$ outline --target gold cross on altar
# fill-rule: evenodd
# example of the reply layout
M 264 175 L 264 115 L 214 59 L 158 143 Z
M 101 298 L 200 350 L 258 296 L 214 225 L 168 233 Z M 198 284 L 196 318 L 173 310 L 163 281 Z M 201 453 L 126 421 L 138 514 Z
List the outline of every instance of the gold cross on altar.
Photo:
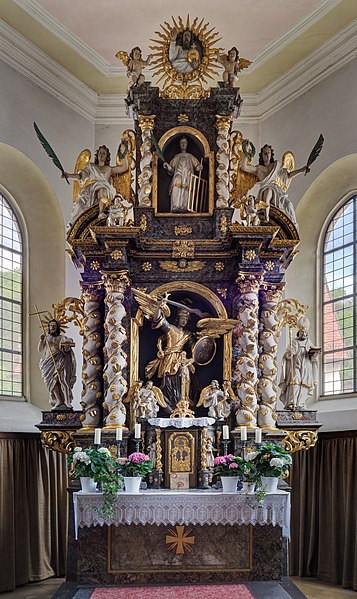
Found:
M 176 531 L 169 529 L 170 535 L 166 535 L 166 544 L 170 544 L 169 549 L 176 549 L 176 554 L 183 554 L 187 551 L 191 551 L 192 549 L 191 545 L 195 543 L 195 536 L 188 536 L 192 533 L 192 529 L 187 529 L 185 533 L 185 526 L 176 525 Z

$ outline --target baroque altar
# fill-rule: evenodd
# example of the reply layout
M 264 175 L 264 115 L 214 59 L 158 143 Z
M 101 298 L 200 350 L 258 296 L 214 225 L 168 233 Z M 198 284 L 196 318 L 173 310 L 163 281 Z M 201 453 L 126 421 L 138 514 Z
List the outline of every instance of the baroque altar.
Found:
M 217 45 L 217 33 L 202 21 L 179 20 L 163 24 L 150 56 L 144 61 L 139 47 L 116 55 L 127 67 L 130 81 L 126 105 L 134 127 L 123 132 L 113 167 L 108 147 L 99 146 L 93 162 L 90 150 L 81 151 L 73 172 L 62 176 L 74 179 L 72 215 L 67 228 L 68 252 L 80 277 L 81 298 L 67 298 L 55 306 L 52 319 L 41 337 L 43 377 L 51 392 L 58 377 L 55 401 L 39 426 L 45 446 L 64 452 L 93 445 L 94 431 L 100 429 L 102 444 L 114 451 L 120 428 L 120 454 L 125 457 L 134 449 L 147 453 L 155 466 L 144 482 L 145 494 L 135 499 L 118 495 L 114 521 L 100 522 L 92 510 L 100 496 L 76 495 L 75 482 L 70 486 L 76 502 L 69 523 L 68 579 L 99 582 L 124 581 L 151 582 L 149 561 L 139 567 L 140 576 L 113 575 L 111 555 L 117 565 L 131 553 L 118 555 L 118 548 L 138 544 L 138 524 L 149 545 L 154 525 L 166 537 L 201 535 L 200 551 L 209 550 L 210 525 L 225 542 L 242 548 L 242 564 L 231 565 L 220 554 L 218 570 L 230 579 L 281 577 L 286 571 L 286 531 L 288 511 L 286 493 L 266 498 L 262 511 L 252 509 L 244 496 L 225 497 L 213 473 L 213 458 L 224 453 L 241 453 L 273 438 L 291 452 L 309 447 L 316 442 L 319 424 L 305 402 L 314 390 L 316 361 L 320 350 L 309 341 L 306 307 L 296 300 L 283 300 L 285 272 L 297 251 L 300 240 L 294 208 L 287 194 L 292 177 L 310 170 L 308 165 L 296 170 L 293 153 L 286 152 L 281 161 L 275 160 L 272 145 L 264 144 L 257 159 L 255 147 L 236 126 L 243 100 L 236 84 L 240 70 L 250 65 L 234 47 L 225 55 Z M 79 325 L 82 338 L 82 375 L 81 410 L 74 411 L 63 394 L 70 384 L 62 354 L 72 349 L 71 339 L 57 340 L 55 357 L 49 348 L 62 323 Z M 190 513 L 199 510 L 197 518 L 177 516 L 162 520 L 151 515 L 161 500 L 167 505 L 187 505 Z M 86 546 L 108 552 L 108 560 L 95 575 L 85 570 L 83 559 L 90 559 Z M 278 381 L 278 347 L 281 328 L 288 325 L 291 339 L 284 357 L 284 381 Z M 175 554 L 176 581 L 187 580 L 188 565 L 182 567 L 183 551 Z M 259 567 L 268 546 L 280 565 L 273 575 L 272 566 Z M 146 81 L 143 71 L 150 66 L 164 81 L 161 88 Z M 203 83 L 223 67 L 222 81 L 208 89 Z M 161 556 L 157 566 L 164 582 L 167 564 Z M 276 409 L 280 387 L 285 410 Z M 210 521 L 201 518 L 214 507 L 216 516 Z M 74 523 L 80 527 L 78 542 L 74 538 Z M 207 579 L 199 574 L 189 576 L 192 581 Z M 137 522 L 127 514 L 141 513 Z M 291 336 L 294 326 L 299 330 L 295 339 Z

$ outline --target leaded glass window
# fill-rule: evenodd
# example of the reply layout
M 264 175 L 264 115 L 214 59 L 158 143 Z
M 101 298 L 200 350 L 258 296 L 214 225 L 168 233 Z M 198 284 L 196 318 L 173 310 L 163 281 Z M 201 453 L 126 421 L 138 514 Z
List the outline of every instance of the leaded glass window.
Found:
M 17 217 L 6 198 L 0 192 L 0 396 L 12 397 L 23 397 L 23 368 L 22 335 L 22 286 L 23 258 L 22 254 L 23 248 L 21 231 Z
M 356 392 L 356 326 L 355 322 L 356 306 L 356 260 L 357 244 L 356 225 L 357 195 L 354 195 L 340 208 L 336 212 L 330 222 L 325 235 L 323 251 L 323 367 L 323 395 L 335 395 Z

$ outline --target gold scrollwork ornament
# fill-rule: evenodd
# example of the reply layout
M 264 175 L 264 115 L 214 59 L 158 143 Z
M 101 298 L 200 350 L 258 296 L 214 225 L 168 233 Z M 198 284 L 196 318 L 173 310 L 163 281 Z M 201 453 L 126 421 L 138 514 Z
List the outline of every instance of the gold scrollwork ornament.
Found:
M 57 431 L 41 431 L 41 441 L 43 446 L 53 451 L 57 451 L 62 453 L 69 454 L 72 452 L 76 444 L 75 440 L 73 436 L 74 432 L 70 431 L 61 430 Z
M 285 451 L 289 453 L 294 453 L 301 450 L 307 450 L 311 447 L 315 446 L 318 439 L 318 430 L 299 430 L 297 431 L 290 431 L 288 435 L 284 438 L 282 442 L 282 446 Z

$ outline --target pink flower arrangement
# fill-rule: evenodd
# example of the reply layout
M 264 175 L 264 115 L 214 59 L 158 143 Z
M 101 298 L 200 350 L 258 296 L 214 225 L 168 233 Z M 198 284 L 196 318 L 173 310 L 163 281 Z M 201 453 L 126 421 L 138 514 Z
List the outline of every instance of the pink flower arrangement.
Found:
M 229 454 L 225 456 L 219 456 L 214 459 L 214 474 L 218 476 L 238 476 L 243 472 L 244 464 L 243 460 L 240 456 L 236 456 Z
M 139 452 L 134 452 L 122 461 L 119 462 L 119 471 L 122 476 L 129 477 L 141 476 L 142 477 L 146 476 L 152 469 L 152 463 L 147 455 Z

